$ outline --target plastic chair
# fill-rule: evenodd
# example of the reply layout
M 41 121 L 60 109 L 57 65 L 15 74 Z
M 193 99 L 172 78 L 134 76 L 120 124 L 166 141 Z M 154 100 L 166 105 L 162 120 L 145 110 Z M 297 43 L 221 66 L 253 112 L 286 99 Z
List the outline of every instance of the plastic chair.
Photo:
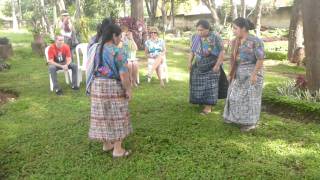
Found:
M 62 70 L 58 70 L 57 73 L 57 74 L 62 73 L 66 74 L 65 75 L 65 80 L 67 84 L 70 84 L 71 80 L 70 82 L 70 77 L 72 77 L 72 71 L 70 70 L 66 71 Z M 50 46 L 48 46 L 47 48 L 46 46 L 45 53 L 46 59 L 45 59 L 48 64 L 49 60 L 48 53 Z M 50 72 L 49 73 L 50 89 L 52 92 L 53 90 L 53 84 Z
M 80 86 L 80 84 L 82 81 L 82 73 L 85 72 L 86 74 L 86 67 L 88 55 L 87 57 L 88 45 L 88 43 L 81 43 L 76 46 L 76 53 L 78 69 L 78 86 Z M 80 53 L 81 51 L 82 57 L 82 64 L 81 62 Z

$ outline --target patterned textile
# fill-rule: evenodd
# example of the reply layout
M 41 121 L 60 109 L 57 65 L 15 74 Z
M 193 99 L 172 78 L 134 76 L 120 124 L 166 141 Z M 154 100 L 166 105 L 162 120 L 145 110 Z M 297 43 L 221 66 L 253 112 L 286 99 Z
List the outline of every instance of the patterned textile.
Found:
M 263 84 L 263 73 L 259 72 L 257 76 L 257 83 L 253 86 L 250 81 L 251 74 L 255 68 L 255 64 L 246 64 L 244 65 L 239 65 L 237 69 L 236 74 L 235 80 L 231 82 L 229 89 L 223 116 L 225 120 L 231 121 L 231 122 L 243 125 L 255 125 L 258 121 L 260 116 L 261 108 L 261 100 Z
M 154 41 L 150 39 L 145 42 L 145 45 L 148 51 L 149 55 L 149 57 L 154 58 L 161 54 L 164 50 L 165 46 L 165 42 L 161 39 L 159 39 L 155 41 Z
M 237 62 L 243 64 L 256 64 L 256 61 L 264 59 L 264 45 L 262 40 L 257 37 L 253 35 L 249 35 L 242 45 L 239 46 L 238 55 L 237 53 L 236 60 Z M 232 40 L 235 41 L 237 40 Z
M 211 69 L 213 68 L 221 51 L 223 50 L 223 42 L 220 37 L 215 33 L 211 32 L 207 38 L 202 38 L 198 35 L 193 35 L 191 43 L 191 52 L 193 52 L 195 56 L 195 63 L 193 64 L 190 76 L 190 103 L 194 104 L 209 105 L 216 105 L 218 98 L 219 84 L 220 72 L 216 73 Z
M 192 36 L 191 45 L 191 52 L 193 52 L 196 56 L 196 60 L 200 60 L 204 58 L 202 57 L 212 56 L 210 55 L 218 56 L 223 49 L 223 42 L 219 35 L 211 31 L 208 37 L 203 39 L 198 35 L 194 35 Z
M 101 77 L 96 77 L 93 82 L 91 92 L 91 117 L 89 133 L 89 138 L 102 141 L 111 141 L 122 140 L 128 136 L 132 131 L 131 122 L 130 122 L 128 106 L 128 101 L 125 97 L 125 92 L 120 82 L 116 80 L 112 79 L 108 79 Z
M 97 57 L 96 59 L 98 53 L 97 52 L 100 46 L 99 47 L 99 43 L 94 43 L 94 45 L 93 43 L 89 49 L 87 54 L 88 54 L 86 66 L 86 94 L 89 95 L 90 95 L 91 87 L 94 77 L 94 74 L 97 70 L 99 62 Z
M 218 91 L 219 87 L 218 86 L 219 82 L 220 72 L 217 73 L 213 72 L 212 68 L 215 64 L 217 60 L 217 57 L 213 56 L 210 57 L 212 58 L 204 58 L 203 60 L 195 62 L 192 67 L 191 73 L 190 76 L 190 103 L 194 104 L 209 105 L 214 105 L 217 103 L 218 97 Z
M 128 72 L 127 63 L 127 55 L 124 50 L 123 48 L 118 48 L 117 46 L 113 45 L 109 45 L 105 44 L 103 48 L 103 52 L 102 60 L 99 65 L 96 74 L 97 76 L 101 76 L 112 79 L 120 79 L 120 73 L 123 73 Z M 96 53 L 99 55 L 95 58 L 100 58 L 99 53 Z

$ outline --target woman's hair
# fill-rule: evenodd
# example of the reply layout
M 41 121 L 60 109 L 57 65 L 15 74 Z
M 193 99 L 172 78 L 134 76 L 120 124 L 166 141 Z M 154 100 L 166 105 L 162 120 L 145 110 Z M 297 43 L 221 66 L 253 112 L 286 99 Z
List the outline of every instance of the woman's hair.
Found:
M 124 32 L 128 32 L 129 30 L 130 29 L 126 26 L 124 25 L 120 27 L 123 33 Z
M 241 17 L 238 18 L 233 21 L 233 25 L 234 24 L 237 26 L 241 28 L 245 28 L 247 31 L 252 30 L 255 28 L 255 25 L 248 19 Z
M 102 23 L 97 25 L 97 33 L 95 41 L 96 44 L 100 39 L 102 35 L 102 31 L 103 33 L 111 23 L 112 25 L 112 20 L 111 22 L 110 18 L 105 18 L 102 22 Z
M 153 26 L 149 28 L 149 33 L 152 32 L 156 32 L 156 34 L 159 34 L 159 31 L 157 27 Z
M 206 20 L 202 19 L 198 21 L 196 25 L 196 27 L 199 27 L 200 26 L 205 29 L 210 30 L 211 30 L 211 28 L 209 22 Z
M 112 40 L 113 39 L 113 35 L 119 36 L 121 33 L 121 29 L 118 25 L 110 23 L 110 24 L 103 28 L 100 29 L 102 30 L 101 37 L 101 45 L 99 50 L 100 54 L 99 53 L 100 57 L 100 62 L 102 62 L 103 52 L 103 48 L 105 43 Z

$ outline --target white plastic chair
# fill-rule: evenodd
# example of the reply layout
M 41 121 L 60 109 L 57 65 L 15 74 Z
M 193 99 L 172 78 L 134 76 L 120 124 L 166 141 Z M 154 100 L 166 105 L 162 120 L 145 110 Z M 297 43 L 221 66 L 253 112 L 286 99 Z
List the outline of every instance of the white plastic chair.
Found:
M 72 77 L 72 71 L 70 70 L 68 70 L 68 72 L 63 70 L 59 70 L 58 69 L 57 74 L 62 73 L 66 74 L 65 75 L 65 79 L 67 84 L 70 84 L 70 77 Z M 48 53 L 50 46 L 46 47 L 45 51 L 46 61 L 48 64 L 49 60 Z M 50 72 L 49 73 L 50 89 L 52 92 L 53 90 L 53 84 Z
M 162 76 L 161 79 L 165 79 L 167 83 L 169 82 L 168 69 L 167 63 L 166 61 L 166 57 L 164 57 L 164 59 L 161 65 L 160 64 L 161 76 Z M 154 58 L 148 58 L 148 72 L 149 72 L 153 65 L 155 60 Z M 149 83 L 151 80 L 150 78 L 150 80 Z
M 81 43 L 76 46 L 76 53 L 78 69 L 78 86 L 80 86 L 80 84 L 82 81 L 82 73 L 85 72 L 86 74 L 86 65 L 88 56 L 87 55 L 88 47 L 88 43 Z M 81 51 L 82 57 L 82 61 L 81 63 L 80 53 Z

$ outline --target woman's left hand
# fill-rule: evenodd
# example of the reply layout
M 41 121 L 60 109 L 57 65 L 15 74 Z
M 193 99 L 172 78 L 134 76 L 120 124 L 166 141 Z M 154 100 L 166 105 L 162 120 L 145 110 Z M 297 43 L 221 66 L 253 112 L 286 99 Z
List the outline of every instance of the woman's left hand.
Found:
M 257 74 L 256 73 L 252 73 L 250 80 L 251 80 L 251 84 L 254 85 L 256 84 L 257 80 Z
M 220 64 L 219 66 L 218 64 L 213 67 L 213 72 L 218 73 L 220 70 Z

